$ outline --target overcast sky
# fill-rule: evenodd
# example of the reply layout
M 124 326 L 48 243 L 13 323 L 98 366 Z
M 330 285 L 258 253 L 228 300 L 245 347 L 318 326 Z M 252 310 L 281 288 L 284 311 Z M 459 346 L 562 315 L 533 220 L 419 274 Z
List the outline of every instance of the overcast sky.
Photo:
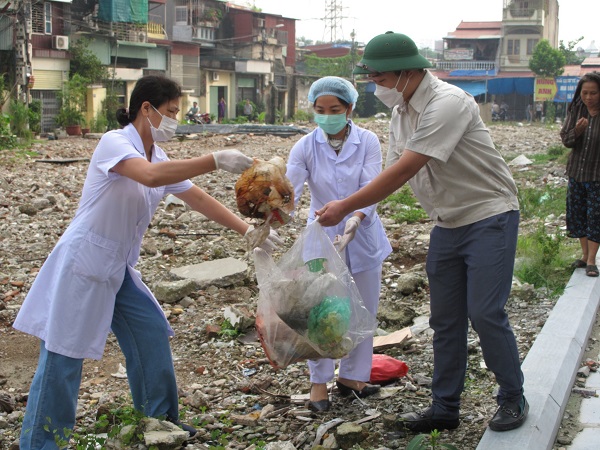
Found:
M 350 39 L 350 34 L 354 29 L 357 41 L 365 43 L 375 36 L 390 30 L 406 34 L 414 40 L 419 47 L 433 47 L 433 42 L 440 39 L 455 29 L 461 21 L 501 21 L 502 17 L 503 0 L 418 0 L 414 1 L 398 0 L 336 0 L 338 5 L 342 4 L 342 27 L 335 32 L 338 39 Z M 304 37 L 314 40 L 330 40 L 331 32 L 324 20 L 326 0 L 234 0 L 233 3 L 261 8 L 265 12 L 298 19 L 296 23 L 297 37 Z M 596 46 L 600 46 L 600 28 L 598 24 L 600 9 L 598 0 L 559 0 L 559 39 L 566 42 L 585 37 L 577 46 L 588 47 L 592 40 L 596 40 Z

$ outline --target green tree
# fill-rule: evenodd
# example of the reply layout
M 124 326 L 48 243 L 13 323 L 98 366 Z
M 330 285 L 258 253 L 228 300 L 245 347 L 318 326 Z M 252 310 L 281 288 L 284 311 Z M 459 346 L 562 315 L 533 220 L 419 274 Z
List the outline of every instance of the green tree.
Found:
M 529 67 L 537 76 L 551 78 L 561 75 L 564 71 L 563 67 L 566 63 L 566 59 L 564 55 L 560 50 L 552 48 L 548 40 L 543 39 L 538 42 L 530 59 L 529 63 Z
M 313 55 L 307 55 L 305 59 L 306 69 L 307 74 L 321 77 L 326 76 L 335 76 L 347 78 L 351 78 L 353 67 L 352 65 L 353 57 L 352 53 L 344 56 L 335 58 L 323 58 Z
M 69 51 L 71 55 L 70 68 L 70 79 L 76 74 L 88 80 L 93 84 L 98 84 L 103 82 L 109 78 L 107 67 L 103 65 L 100 60 L 89 48 L 90 40 L 86 38 L 80 38 L 73 43 Z
M 573 41 L 569 41 L 566 45 L 562 39 L 559 43 L 559 49 L 565 57 L 566 63 L 568 65 L 579 65 L 584 59 L 584 57 L 579 56 L 575 50 L 575 46 L 585 38 L 583 36 Z
M 86 98 L 87 86 L 90 80 L 76 73 L 63 85 L 63 90 L 58 95 L 60 106 L 59 112 L 55 119 L 57 124 L 61 126 L 80 125 L 84 124 L 85 120 L 84 112 L 86 105 Z

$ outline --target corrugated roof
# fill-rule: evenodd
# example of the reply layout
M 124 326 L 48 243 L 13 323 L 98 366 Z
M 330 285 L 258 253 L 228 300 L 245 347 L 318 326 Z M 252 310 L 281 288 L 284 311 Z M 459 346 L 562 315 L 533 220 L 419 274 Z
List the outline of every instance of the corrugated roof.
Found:
M 590 67 L 588 66 L 600 67 L 600 57 L 588 57 L 581 63 L 582 67 Z
M 449 32 L 445 39 L 499 39 L 502 35 L 502 22 L 466 22 L 462 21 L 458 26 L 455 31 Z
M 502 21 L 491 21 L 473 22 L 469 22 L 461 21 L 456 30 L 465 29 L 475 29 L 492 28 L 496 28 L 500 29 L 502 25 Z
M 600 70 L 598 66 L 590 66 L 584 67 L 586 66 L 572 65 L 566 65 L 564 69 L 562 76 L 576 76 L 580 77 L 588 73 L 595 71 Z M 599 60 L 600 58 L 594 58 Z M 597 63 L 600 65 L 600 62 Z

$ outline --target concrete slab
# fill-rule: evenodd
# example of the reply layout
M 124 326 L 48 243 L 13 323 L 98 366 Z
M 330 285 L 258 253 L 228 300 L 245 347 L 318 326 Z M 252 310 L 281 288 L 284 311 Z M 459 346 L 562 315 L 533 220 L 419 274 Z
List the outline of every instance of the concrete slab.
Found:
M 547 396 L 551 396 L 558 404 L 562 404 L 569 396 L 576 374 L 572 368 L 578 367 L 585 347 L 575 340 L 559 335 L 554 335 L 547 332 L 539 335 L 522 365 L 525 381 L 524 386 L 525 394 L 528 399 L 533 392 L 540 393 Z
M 578 298 L 589 298 L 593 297 L 598 298 L 600 295 L 600 283 L 596 282 L 597 278 L 587 277 L 584 269 L 576 269 L 568 282 L 563 295 L 571 299 Z
M 566 339 L 574 339 L 580 346 L 585 347 L 588 339 L 591 328 L 596 318 L 595 311 L 597 307 L 597 303 L 589 300 L 595 294 L 588 290 L 588 297 L 571 297 L 567 294 L 563 295 L 554 307 L 543 328 L 538 336 L 540 338 L 547 334 Z M 577 328 L 573 328 L 573 323 L 580 324 Z M 584 289 L 577 289 L 579 294 Z
M 598 450 L 600 441 L 600 428 L 585 428 L 576 436 L 572 443 L 568 448 L 571 450 Z
M 477 450 L 515 450 L 519 449 L 526 450 L 546 450 L 552 446 L 548 447 L 549 440 L 554 442 L 554 438 L 549 437 L 555 435 L 561 422 L 556 423 L 555 418 L 561 415 L 560 406 L 555 400 L 546 393 L 540 392 L 533 392 L 527 391 L 526 396 L 530 407 L 529 414 L 524 424 L 517 430 L 506 432 L 497 432 L 487 429 L 477 447 Z
M 583 269 L 576 269 L 573 274 L 563 294 L 558 301 L 522 364 L 525 379 L 524 390 L 530 406 L 529 416 L 523 426 L 515 430 L 501 433 L 486 430 L 476 450 L 512 450 L 516 449 L 539 450 L 547 450 L 552 449 L 573 384 L 598 311 L 600 300 L 600 279 L 587 277 Z M 584 428 L 586 435 L 580 439 L 581 432 L 568 450 L 588 450 L 600 448 L 600 435 L 588 438 L 589 430 Z M 592 398 L 587 407 L 590 422 L 597 419 L 600 427 L 600 398 Z M 582 442 L 581 447 L 574 447 L 577 440 Z M 600 433 L 600 428 L 593 429 Z
M 600 372 L 592 372 L 588 378 L 587 379 L 585 385 L 587 389 L 592 389 L 599 390 L 600 388 Z
M 600 427 L 600 397 L 592 397 L 583 399 L 581 404 L 579 422 L 584 426 L 596 426 Z M 600 447 L 600 441 L 598 441 L 598 447 Z
M 197 282 L 200 288 L 204 288 L 213 285 L 219 287 L 224 287 L 233 285 L 244 280 L 247 276 L 248 264 L 234 258 L 224 258 L 172 269 L 171 273 L 180 278 L 191 279 Z

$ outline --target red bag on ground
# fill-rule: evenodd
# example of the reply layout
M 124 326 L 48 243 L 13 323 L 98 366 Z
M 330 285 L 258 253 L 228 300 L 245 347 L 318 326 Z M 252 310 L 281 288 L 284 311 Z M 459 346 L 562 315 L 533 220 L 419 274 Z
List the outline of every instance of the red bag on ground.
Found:
M 404 362 L 383 354 L 374 354 L 372 358 L 372 366 L 370 378 L 370 383 L 375 384 L 383 384 L 395 381 L 396 380 L 407 375 L 409 369 L 406 363 Z

